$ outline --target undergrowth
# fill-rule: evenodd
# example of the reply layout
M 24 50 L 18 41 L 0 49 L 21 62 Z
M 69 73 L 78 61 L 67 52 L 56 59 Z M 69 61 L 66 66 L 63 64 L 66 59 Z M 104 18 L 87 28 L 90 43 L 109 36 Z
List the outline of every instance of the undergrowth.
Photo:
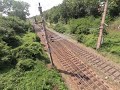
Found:
M 47 66 L 50 62 L 47 55 L 44 51 L 39 39 L 33 31 L 32 26 L 30 23 L 23 21 L 18 18 L 14 17 L 0 17 L 0 90 L 57 90 L 67 90 L 67 89 L 61 77 L 56 70 L 52 69 L 48 69 Z

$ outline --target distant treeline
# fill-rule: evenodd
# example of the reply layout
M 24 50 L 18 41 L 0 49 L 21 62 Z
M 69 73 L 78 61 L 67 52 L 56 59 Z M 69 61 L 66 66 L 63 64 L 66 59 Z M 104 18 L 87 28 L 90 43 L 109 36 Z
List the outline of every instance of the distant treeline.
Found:
M 52 8 L 51 9 L 44 12 L 46 20 L 50 22 L 51 23 L 57 23 L 58 21 L 62 21 L 63 23 L 67 23 L 69 19 L 75 19 L 87 16 L 92 16 L 97 17 L 101 16 L 102 12 L 101 9 L 100 4 L 103 4 L 105 0 L 63 0 L 63 3 L 59 5 Z M 111 17 L 115 17 L 120 15 L 120 1 L 118 0 L 109 0 L 108 12 L 108 16 Z

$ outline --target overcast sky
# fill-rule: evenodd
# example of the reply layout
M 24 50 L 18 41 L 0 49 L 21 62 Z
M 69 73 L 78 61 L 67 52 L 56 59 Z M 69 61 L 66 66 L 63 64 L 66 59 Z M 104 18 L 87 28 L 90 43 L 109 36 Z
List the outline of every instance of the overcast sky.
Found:
M 58 5 L 58 4 L 62 3 L 63 0 L 16 0 L 18 1 L 22 1 L 26 2 L 30 4 L 30 13 L 31 15 L 29 16 L 34 16 L 39 14 L 38 9 L 38 3 L 40 2 L 43 9 L 43 11 L 51 8 L 54 6 Z

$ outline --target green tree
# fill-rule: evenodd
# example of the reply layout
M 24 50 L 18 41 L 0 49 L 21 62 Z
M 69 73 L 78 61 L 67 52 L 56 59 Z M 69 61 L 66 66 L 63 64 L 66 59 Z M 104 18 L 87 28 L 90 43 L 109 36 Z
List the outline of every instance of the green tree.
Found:
M 61 11 L 60 9 L 61 13 L 61 18 L 63 18 L 63 20 L 67 25 L 67 23 L 69 16 L 70 11 L 69 10 L 68 3 L 67 2 L 63 2 L 63 4 L 61 6 Z
M 53 9 L 48 10 L 45 12 L 46 18 L 47 20 L 48 18 L 50 22 L 52 22 L 56 23 L 60 21 L 63 21 L 64 23 L 68 23 L 69 20 L 74 18 L 75 19 L 81 18 L 87 16 L 89 16 L 100 17 L 102 13 L 101 11 L 100 13 L 98 9 L 101 7 L 98 5 L 102 4 L 100 3 L 106 1 L 104 0 L 63 0 L 63 3 L 57 6 L 52 8 Z M 109 0 L 108 15 L 113 16 L 111 17 L 119 16 L 120 14 L 120 1 L 118 0 Z
M 60 6 L 55 7 L 57 6 L 54 7 L 51 9 L 44 12 L 45 18 L 46 19 L 51 23 L 58 23 L 58 21 L 60 18 Z
M 120 14 L 120 1 L 118 0 L 110 0 L 109 3 L 109 12 L 110 16 L 115 17 L 115 16 L 119 16 Z
M 3 5 L 2 0 L 0 0 L 0 12 L 4 11 L 3 10 Z
M 1 11 L 6 14 L 10 16 L 16 16 L 23 20 L 26 20 L 26 16 L 27 16 L 31 15 L 29 13 L 29 4 L 25 2 L 21 1 L 9 0 L 2 0 L 4 1 L 1 0 L 0 3 L 1 1 L 0 6 L 0 11 Z
M 12 9 L 12 5 L 13 7 L 14 0 L 3 0 L 2 3 L 2 12 L 6 14 L 8 14 Z
M 96 16 L 100 16 L 100 14 L 98 10 L 98 7 L 100 3 L 98 0 L 85 0 L 85 2 L 84 2 L 86 6 L 86 10 L 88 15 L 92 15 L 96 17 Z
M 31 15 L 29 13 L 29 9 L 28 11 L 29 7 L 29 4 L 25 2 L 21 1 L 14 1 L 12 9 L 12 11 L 8 14 L 14 16 L 18 16 L 20 19 L 25 20 L 27 18 L 25 17 Z

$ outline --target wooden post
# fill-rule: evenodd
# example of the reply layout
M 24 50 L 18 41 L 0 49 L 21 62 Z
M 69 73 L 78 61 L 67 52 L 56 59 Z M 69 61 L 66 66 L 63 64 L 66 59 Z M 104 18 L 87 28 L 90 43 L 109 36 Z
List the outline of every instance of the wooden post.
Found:
M 108 0 L 106 0 L 104 7 L 104 11 L 102 17 L 102 19 L 100 27 L 99 35 L 97 43 L 97 45 L 96 49 L 99 49 L 101 46 L 103 38 L 103 33 L 105 20 L 107 11 L 108 4 Z
M 42 20 L 42 24 L 43 30 L 45 33 L 46 42 L 48 49 L 48 51 L 50 59 L 52 66 L 54 66 L 53 60 L 52 57 L 51 51 L 49 43 L 48 37 L 45 25 L 45 22 L 43 14 L 41 5 L 40 4 L 39 2 L 39 8 L 38 6 Z

